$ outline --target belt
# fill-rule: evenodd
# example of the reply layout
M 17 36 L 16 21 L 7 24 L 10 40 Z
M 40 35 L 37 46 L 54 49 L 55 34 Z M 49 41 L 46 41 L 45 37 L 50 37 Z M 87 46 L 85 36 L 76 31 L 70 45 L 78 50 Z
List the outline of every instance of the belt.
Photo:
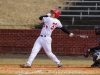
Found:
M 39 35 L 42 37 L 46 37 L 46 35 Z

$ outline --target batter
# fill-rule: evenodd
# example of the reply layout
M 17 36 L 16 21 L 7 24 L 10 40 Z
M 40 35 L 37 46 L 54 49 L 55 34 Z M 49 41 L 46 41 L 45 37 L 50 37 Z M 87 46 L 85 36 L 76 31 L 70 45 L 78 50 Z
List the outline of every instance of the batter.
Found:
M 52 32 L 56 27 L 59 28 L 66 33 L 71 37 L 75 36 L 74 35 L 74 34 L 69 32 L 66 28 L 66 26 L 65 28 L 57 18 L 59 17 L 60 13 L 61 12 L 57 9 L 54 9 L 50 11 L 51 12 L 46 15 L 43 15 L 38 18 L 44 23 L 44 24 L 42 29 L 40 35 L 35 42 L 33 47 L 32 50 L 32 51 L 27 62 L 25 64 L 19 65 L 23 68 L 31 68 L 31 66 L 32 62 L 38 53 L 41 49 L 43 46 L 43 48 L 45 52 L 48 56 L 50 59 L 51 59 L 57 64 L 58 68 L 62 67 L 62 63 L 61 63 L 59 59 L 58 61 L 58 59 L 52 52 L 51 44 L 52 40 L 51 36 Z

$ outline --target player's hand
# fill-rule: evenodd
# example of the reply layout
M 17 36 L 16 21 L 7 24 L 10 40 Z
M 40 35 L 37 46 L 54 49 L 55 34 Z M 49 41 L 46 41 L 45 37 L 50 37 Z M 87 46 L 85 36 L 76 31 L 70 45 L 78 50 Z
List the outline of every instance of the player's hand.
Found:
M 72 33 L 70 33 L 69 36 L 72 37 L 75 35 Z
M 84 57 L 87 58 L 88 57 L 90 53 L 90 49 L 86 50 L 84 53 Z
M 51 15 L 51 13 L 46 14 L 50 17 Z

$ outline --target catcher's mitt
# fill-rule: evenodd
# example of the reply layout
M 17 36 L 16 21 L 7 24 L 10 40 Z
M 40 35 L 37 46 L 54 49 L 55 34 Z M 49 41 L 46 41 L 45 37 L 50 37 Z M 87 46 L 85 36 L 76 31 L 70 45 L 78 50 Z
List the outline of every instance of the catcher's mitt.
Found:
M 84 57 L 87 58 L 88 57 L 90 53 L 90 49 L 86 50 L 84 53 Z

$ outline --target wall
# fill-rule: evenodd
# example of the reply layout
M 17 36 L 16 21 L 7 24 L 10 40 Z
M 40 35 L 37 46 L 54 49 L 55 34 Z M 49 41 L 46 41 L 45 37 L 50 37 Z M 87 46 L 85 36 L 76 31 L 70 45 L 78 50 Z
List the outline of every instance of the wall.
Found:
M 98 44 L 98 36 L 96 36 L 94 30 L 69 30 L 69 31 L 74 33 L 77 34 L 85 34 L 89 36 L 90 37 L 86 39 L 77 37 L 70 37 L 66 34 L 60 30 L 59 29 L 55 29 L 57 30 L 54 30 L 52 36 L 51 35 L 52 39 L 52 49 L 53 53 L 54 53 L 58 55 L 82 55 L 84 51 L 91 47 L 97 46 Z M 22 29 L 24 30 L 6 29 L 1 29 L 0 32 L 0 53 L 31 53 L 31 50 L 36 39 L 39 35 L 40 34 L 40 30 L 39 29 L 31 30 L 26 30 Z M 40 53 L 44 53 L 44 51 L 45 50 L 41 49 Z

